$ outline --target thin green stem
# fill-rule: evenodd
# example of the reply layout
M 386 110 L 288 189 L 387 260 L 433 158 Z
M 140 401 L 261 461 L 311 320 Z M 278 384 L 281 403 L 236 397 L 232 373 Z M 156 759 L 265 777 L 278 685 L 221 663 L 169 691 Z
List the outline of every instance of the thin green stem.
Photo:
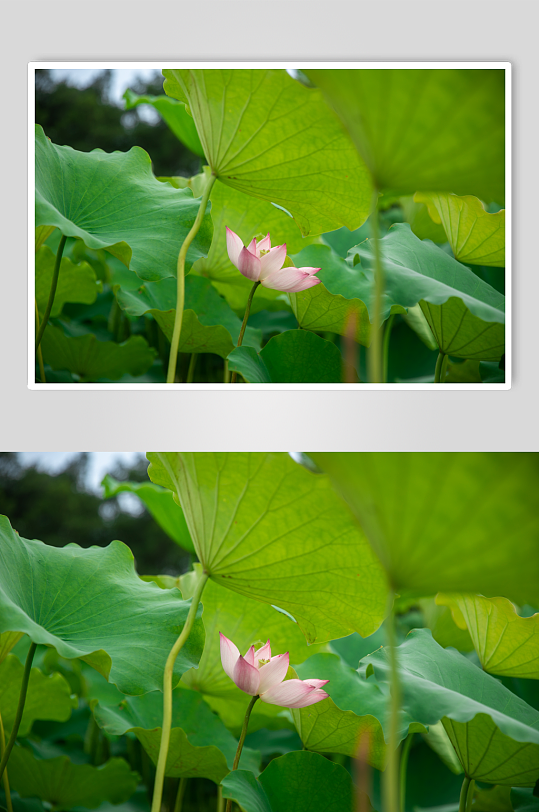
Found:
M 400 787 L 400 808 L 401 812 L 405 812 L 406 806 L 406 782 L 408 759 L 411 746 L 414 734 L 413 733 L 409 733 L 402 749 L 400 761 L 399 775 Z
M 225 812 L 224 801 L 222 790 L 222 785 L 218 785 L 217 797 L 217 801 L 216 812 Z
M 174 812 L 181 812 L 183 804 L 183 799 L 184 797 L 188 779 L 185 777 L 181 777 L 179 783 L 174 806 Z
M 62 256 L 67 237 L 62 235 L 57 251 L 50 291 L 48 300 L 44 315 L 36 337 L 36 351 L 38 349 L 50 315 L 54 301 L 58 280 Z
M 445 376 L 445 371 L 447 364 L 447 355 L 440 350 L 437 360 L 436 365 L 435 372 L 434 383 L 443 383 Z
M 198 353 L 191 353 L 187 376 L 186 381 L 188 383 L 192 383 L 193 381 L 195 368 L 198 357 Z
M 170 739 L 172 719 L 172 687 L 173 669 L 177 656 L 187 640 L 194 624 L 202 593 L 209 576 L 206 572 L 202 572 L 196 585 L 188 615 L 181 633 L 171 649 L 165 664 L 163 686 L 163 716 L 161 740 L 155 778 L 154 788 L 151 812 L 160 812 L 162 798 L 166 764 Z
M 459 805 L 459 812 L 470 812 L 472 803 L 475 785 L 475 781 L 465 775 L 461 789 Z
M 238 339 L 237 347 L 241 347 L 250 312 L 252 301 L 257 288 L 260 284 L 260 282 L 256 281 L 251 289 L 248 299 L 244 316 Z M 234 371 L 231 378 L 231 383 L 236 383 L 237 379 L 237 373 Z
M 32 663 L 36 648 L 36 644 L 32 642 L 28 652 L 24 668 L 20 691 L 18 704 L 14 720 L 11 734 L 0 763 L 0 778 L 2 777 L 15 742 L 22 717 L 25 702 Z
M 389 348 L 391 332 L 395 316 L 396 315 L 392 314 L 387 321 L 386 325 L 384 329 L 383 344 L 383 382 L 386 383 L 388 375 Z
M 374 276 L 375 282 L 372 333 L 372 340 L 368 355 L 369 383 L 383 383 L 383 367 L 382 344 L 381 327 L 382 299 L 385 287 L 384 276 L 380 245 L 378 214 L 379 214 L 378 203 L 378 192 L 375 188 L 374 192 L 375 206 L 370 218 L 372 238 L 374 245 Z
M 224 364 L 224 371 L 223 382 L 225 383 L 229 383 L 230 381 L 230 374 L 228 365 L 228 361 L 229 360 L 225 359 Z
M 41 379 L 41 383 L 46 383 L 42 352 L 41 347 L 37 347 L 37 356 L 40 372 Z M 39 330 L 40 325 L 38 308 L 37 304 L 37 300 L 35 300 L 36 329 L 36 335 Z
M 232 771 L 237 770 L 239 763 L 248 727 L 250 716 L 254 706 L 259 697 L 258 695 L 252 697 L 252 699 L 247 709 L 243 724 L 241 733 L 235 757 L 233 764 Z M 232 803 L 232 799 L 228 798 L 225 812 L 230 812 Z
M 185 293 L 185 261 L 187 252 L 201 225 L 206 209 L 211 190 L 216 179 L 215 175 L 211 174 L 208 179 L 194 224 L 187 235 L 180 249 L 177 264 L 177 292 L 175 318 L 168 365 L 167 383 L 174 383 L 176 371 L 177 359 L 183 316 Z
M 13 812 L 13 809 L 11 799 L 7 768 L 5 767 L 3 777 L 4 790 L 6 797 L 6 804 L 7 812 Z M 0 758 L 4 755 L 5 749 L 5 734 L 1 714 L 0 716 Z
M 397 647 L 394 608 L 387 619 L 386 626 L 391 674 L 390 707 L 389 736 L 387 750 L 387 765 L 384 774 L 384 812 L 399 812 L 400 807 L 399 784 L 399 760 L 398 731 L 400 704 L 400 684 L 397 657 Z

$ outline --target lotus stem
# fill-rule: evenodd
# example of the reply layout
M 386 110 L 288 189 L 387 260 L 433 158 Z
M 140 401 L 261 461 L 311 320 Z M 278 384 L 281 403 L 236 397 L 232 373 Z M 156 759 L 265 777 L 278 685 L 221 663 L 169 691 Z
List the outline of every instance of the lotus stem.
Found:
M 469 812 L 471 809 L 475 786 L 475 781 L 471 779 L 466 775 L 465 775 L 461 789 L 459 805 L 459 812 Z
M 260 282 L 256 281 L 251 289 L 247 302 L 246 308 L 242 324 L 240 331 L 238 340 L 237 347 L 241 347 L 250 312 L 252 301 L 257 288 L 260 284 Z M 233 371 L 230 383 L 237 383 L 237 372 Z
M 198 356 L 198 353 L 191 353 L 187 376 L 186 383 L 193 383 L 194 373 Z
M 8 775 L 7 766 L 4 770 L 3 779 L 4 789 L 6 797 L 6 804 L 7 812 L 13 812 Z M 0 758 L 4 755 L 5 749 L 5 734 L 1 714 L 0 715 Z
M 28 685 L 32 663 L 36 648 L 36 643 L 32 642 L 27 655 L 21 685 L 18 704 L 11 734 L 0 763 L 0 778 L 2 777 L 17 736 L 24 708 L 27 693 Z
M 181 812 L 183 805 L 183 800 L 187 784 L 187 778 L 182 776 L 179 782 L 174 808 L 174 812 Z
M 43 359 L 41 347 L 39 346 L 37 349 L 37 356 L 39 367 L 41 379 L 41 383 L 46 383 Z M 39 330 L 40 325 L 38 308 L 36 299 L 35 304 L 36 326 L 36 335 Z
M 389 318 L 387 322 L 384 330 L 383 343 L 383 382 L 387 383 L 388 373 L 389 348 L 391 333 L 395 316 L 393 313 Z
M 384 784 L 384 812 L 399 812 L 400 807 L 399 784 L 399 757 L 398 734 L 399 714 L 401 701 L 400 696 L 400 684 L 397 657 L 397 645 L 394 607 L 387 619 L 387 628 L 388 646 L 391 674 L 390 699 L 389 736 L 387 747 L 387 765 L 383 776 Z
M 373 317 L 372 340 L 368 355 L 369 377 L 369 383 L 383 383 L 383 363 L 381 327 L 382 299 L 385 287 L 383 267 L 380 248 L 379 227 L 378 217 L 379 213 L 378 201 L 379 199 L 378 192 L 375 188 L 374 193 L 375 204 L 370 220 L 372 231 L 372 238 L 374 245 L 374 285 L 375 291 Z
M 440 350 L 436 363 L 434 383 L 443 383 L 445 379 L 445 374 L 448 360 L 448 356 Z
M 242 752 L 251 713 L 254 706 L 259 697 L 258 695 L 252 697 L 252 699 L 247 709 L 243 724 L 241 733 L 235 757 L 233 764 L 232 771 L 237 770 Z M 225 812 L 231 812 L 232 799 L 230 797 L 227 801 Z
M 202 572 L 196 585 L 191 604 L 186 621 L 181 633 L 171 649 L 165 664 L 163 686 L 163 711 L 162 732 L 153 793 L 151 812 L 160 812 L 167 759 L 169 746 L 172 721 L 172 690 L 173 668 L 178 655 L 188 638 L 194 624 L 202 593 L 209 576 L 206 572 Z
M 194 224 L 188 233 L 180 249 L 177 264 L 177 293 L 175 317 L 169 359 L 167 383 L 174 383 L 176 371 L 177 359 L 183 316 L 185 296 L 185 263 L 187 251 L 200 228 L 205 213 L 211 190 L 216 179 L 215 175 L 211 174 L 208 179 Z
M 413 733 L 409 733 L 402 750 L 400 761 L 399 775 L 400 785 L 400 808 L 401 812 L 405 812 L 406 806 L 406 784 L 407 770 L 409 754 L 414 734 Z
M 53 306 L 59 275 L 62 256 L 67 238 L 67 236 L 62 235 L 56 255 L 55 265 L 53 270 L 53 274 L 49 296 L 43 319 L 39 328 L 36 339 L 36 351 L 38 350 L 43 334 L 47 325 L 50 314 Z

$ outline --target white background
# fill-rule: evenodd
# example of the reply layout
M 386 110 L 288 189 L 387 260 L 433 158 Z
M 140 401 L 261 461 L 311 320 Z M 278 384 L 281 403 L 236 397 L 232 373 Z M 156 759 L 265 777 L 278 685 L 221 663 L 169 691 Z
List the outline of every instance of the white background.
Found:
M 537 253 L 538 185 L 537 145 L 539 132 L 537 37 L 539 3 L 514 0 L 510 3 L 455 0 L 344 2 L 279 1 L 163 2 L 29 2 L 6 5 L 4 15 L 2 129 L 2 268 L 0 338 L 2 398 L 0 447 L 10 451 L 125 450 L 140 446 L 152 450 L 443 450 L 538 450 L 539 365 L 536 330 L 539 295 L 539 265 Z M 26 388 L 27 321 L 26 212 L 26 80 L 28 61 L 171 61 L 212 59 L 312 61 L 423 60 L 510 61 L 513 67 L 513 383 L 510 391 L 251 391 L 242 386 L 236 391 L 37 391 Z

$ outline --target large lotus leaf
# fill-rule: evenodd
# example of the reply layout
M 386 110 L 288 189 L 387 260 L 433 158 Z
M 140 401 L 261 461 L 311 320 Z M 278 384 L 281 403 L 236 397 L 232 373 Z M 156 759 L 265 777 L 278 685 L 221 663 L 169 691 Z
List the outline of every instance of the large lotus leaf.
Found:
M 504 91 L 505 71 L 498 69 L 313 69 L 305 72 L 320 89 L 343 122 L 371 173 L 375 186 L 380 190 L 389 190 L 403 194 L 434 190 L 451 191 L 460 195 L 475 195 L 488 201 L 503 202 L 505 173 L 505 100 Z
M 93 304 L 101 287 L 101 283 L 96 280 L 95 270 L 86 262 L 75 264 L 65 256 L 61 261 L 57 287 L 51 312 L 52 317 L 58 316 L 65 302 L 73 302 L 87 304 Z M 48 301 L 55 262 L 55 255 L 47 245 L 43 245 L 36 254 L 35 263 L 35 296 L 39 312 L 44 313 Z
M 323 753 L 333 752 L 356 757 L 361 741 L 366 742 L 366 758 L 375 768 L 383 770 L 385 766 L 389 703 L 388 697 L 373 680 L 368 681 L 355 670 L 343 662 L 337 655 L 320 653 L 313 656 L 294 669 L 301 679 L 322 679 L 330 681 L 323 689 L 329 693 L 329 698 L 303 709 L 295 709 L 291 711 L 298 732 L 306 749 Z M 425 731 L 424 727 L 416 724 L 406 712 L 400 712 L 398 730 L 398 742 L 407 737 L 409 731 Z
M 55 230 L 55 226 L 40 226 L 35 229 L 35 248 L 36 254 L 38 251 L 48 238 Z
M 36 124 L 36 226 L 57 226 L 64 235 L 82 239 L 90 249 L 106 249 L 142 278 L 152 280 L 175 276 L 179 250 L 197 215 L 200 202 L 194 199 L 190 190 L 178 190 L 156 180 L 152 173 L 150 156 L 138 146 L 126 153 L 116 152 L 108 154 L 98 149 L 88 153 L 77 151 L 68 146 L 58 146 L 51 143 L 40 126 Z M 209 249 L 212 233 L 208 209 L 200 228 L 187 253 L 186 270 Z
M 185 302 L 179 348 L 179 352 L 214 352 L 225 359 L 236 345 L 241 327 L 241 321 L 224 300 L 219 295 L 208 280 L 191 274 L 185 281 Z M 131 316 L 139 316 L 150 312 L 170 341 L 172 336 L 174 323 L 176 302 L 176 280 L 168 279 L 143 284 L 133 275 L 135 282 L 125 279 L 122 274 L 122 280 L 116 294 L 120 306 Z M 244 338 L 244 344 L 260 349 L 261 331 L 247 327 Z
M 106 800 L 116 804 L 124 802 L 135 792 L 140 776 L 132 771 L 128 763 L 122 758 L 112 758 L 99 768 L 88 764 L 74 764 L 67 755 L 49 759 L 36 759 L 31 750 L 21 747 L 14 747 L 9 762 L 9 783 L 23 798 L 36 796 L 49 803 L 54 809 L 65 810 L 78 806 L 94 809 Z
M 174 500 L 172 494 L 169 490 L 149 482 L 140 482 L 119 481 L 107 474 L 101 484 L 104 489 L 104 498 L 109 499 L 123 492 L 133 493 L 142 501 L 155 520 L 168 536 L 174 540 L 180 547 L 193 553 L 195 552 L 182 509 Z
M 343 360 L 340 352 L 336 345 L 306 330 L 288 330 L 272 338 L 258 354 L 253 348 L 242 346 L 233 350 L 228 357 L 229 370 L 239 372 L 248 383 L 341 383 Z
M 243 276 L 229 260 L 226 244 L 226 231 L 227 227 L 239 235 L 246 246 L 255 237 L 260 237 L 270 233 L 273 246 L 287 244 L 287 254 L 291 255 L 321 238 L 303 237 L 293 219 L 284 212 L 267 201 L 251 197 L 231 187 L 217 182 L 213 187 L 210 198 L 212 204 L 211 215 L 213 226 L 213 238 L 211 247 L 207 257 L 197 261 L 192 271 L 210 279 L 215 287 L 225 298 L 233 309 L 243 313 L 253 283 Z M 251 309 L 253 314 L 264 308 L 274 309 L 287 308 L 287 296 L 281 292 L 272 290 L 262 286 L 257 289 Z
M 299 751 L 295 751 L 273 759 L 257 780 L 252 773 L 243 770 L 230 773 L 222 782 L 224 798 L 233 798 L 245 812 L 351 812 L 356 797 L 361 809 L 370 810 L 371 806 L 365 793 L 356 793 L 350 775 L 341 765 L 333 763 L 317 754 Z
M 438 222 L 434 222 L 429 213 L 427 206 L 422 203 L 416 202 L 413 195 L 399 197 L 398 202 L 402 209 L 405 221 L 410 224 L 411 229 L 420 240 L 429 239 L 436 243 L 443 244 L 447 242 L 447 237 L 443 227 Z
M 539 613 L 529 617 L 520 617 L 511 602 L 505 598 L 486 598 L 479 595 L 463 594 L 441 594 L 436 597 L 436 603 L 450 608 L 455 622 L 460 629 L 468 630 L 484 670 L 493 674 L 514 677 L 539 679 Z
M 114 380 L 128 373 L 134 376 L 143 375 L 154 362 L 155 352 L 142 336 L 132 336 L 126 341 L 119 344 L 112 341 L 101 341 L 93 334 L 72 337 L 65 334 L 61 328 L 48 324 L 44 332 L 41 345 L 45 362 L 56 370 L 67 370 L 78 375 L 82 381 L 93 382 L 104 378 Z
M 238 743 L 198 693 L 180 685 L 173 692 L 173 708 L 171 736 L 167 759 L 166 775 L 170 777 L 203 777 L 219 783 L 232 768 Z M 125 699 L 120 706 L 95 706 L 93 710 L 96 721 L 108 734 L 120 736 L 130 731 L 135 734 L 150 757 L 153 763 L 157 763 L 162 732 L 163 700 L 161 692 L 153 692 L 140 697 Z M 258 773 L 260 765 L 260 754 L 248 748 L 244 748 L 240 763 L 244 768 Z
M 431 598 L 419 599 L 418 603 L 422 611 L 426 626 L 431 630 L 434 640 L 443 647 L 452 646 L 462 652 L 474 651 L 474 646 L 471 638 L 465 626 L 462 629 L 454 620 L 450 609 L 446 606 L 439 605 L 432 596 Z
M 164 95 L 160 96 L 148 95 L 138 95 L 128 88 L 123 95 L 126 110 L 130 110 L 141 104 L 147 104 L 153 107 L 160 115 L 178 139 L 194 153 L 200 157 L 204 157 L 204 153 L 193 119 L 187 112 L 184 104 Z
M 91 547 L 86 550 L 73 543 L 61 548 L 48 546 L 39 541 L 23 539 L 12 529 L 6 517 L 0 517 L 0 631 L 23 631 L 35 642 L 54 647 L 63 658 L 82 658 L 126 694 L 138 694 L 161 689 L 165 661 L 184 624 L 190 605 L 177 590 L 162 590 L 139 579 L 134 571 L 134 559 L 128 547 L 116 540 L 105 548 Z M 174 671 L 176 684 L 184 671 L 198 663 L 203 648 L 204 634 L 202 622 L 197 620 L 189 638 L 179 654 Z
M 270 605 L 231 591 L 210 580 L 205 587 L 203 595 L 203 621 L 206 635 L 204 651 L 198 667 L 183 674 L 182 682 L 201 692 L 223 719 L 227 726 L 235 731 L 241 730 L 246 708 L 246 694 L 236 687 L 223 670 L 220 653 L 219 631 L 235 643 L 243 654 L 254 644 L 270 641 L 273 654 L 289 652 L 291 663 L 299 663 L 321 648 L 317 645 L 308 647 L 298 626 L 289 616 L 277 611 Z M 251 714 L 249 728 L 251 732 L 261 727 L 285 725 L 281 707 L 258 701 Z M 181 578 L 181 590 L 185 599 L 192 595 L 195 573 L 191 572 Z
M 368 215 L 372 198 L 372 189 L 369 174 L 342 126 L 325 103 L 319 91 L 307 88 L 290 77 L 285 70 L 229 69 L 164 69 L 166 94 L 186 103 L 193 118 L 208 162 L 213 172 L 223 183 L 249 195 L 281 205 L 292 214 L 303 234 L 318 234 L 344 226 L 352 230 L 360 226 Z
M 327 477 L 313 474 L 293 461 L 287 453 L 163 453 L 148 453 L 150 479 L 174 491 L 182 507 L 200 562 L 216 582 L 236 592 L 279 607 L 293 615 L 309 643 L 322 642 L 357 631 L 367 637 L 381 624 L 386 608 L 386 585 L 383 571 L 351 516 L 335 493 Z
M 21 632 L 5 632 L 0 634 L 0 664 L 4 661 L 6 657 L 23 635 Z
M 504 595 L 520 604 L 537 602 L 539 578 L 539 518 L 537 514 L 537 493 L 539 486 L 539 457 L 532 453 L 436 453 L 314 453 L 309 456 L 329 474 L 339 491 L 349 503 L 398 591 L 408 591 L 421 598 L 441 591 L 466 591 L 488 595 Z
M 77 699 L 71 697 L 71 690 L 69 684 L 63 676 L 57 672 L 48 676 L 44 674 L 37 668 L 32 668 L 30 674 L 23 714 L 19 729 L 18 735 L 23 736 L 27 735 L 36 719 L 42 719 L 58 721 L 67 721 L 71 714 L 73 707 L 77 707 Z M 12 728 L 17 708 L 24 667 L 20 660 L 15 655 L 9 655 L 0 665 L 0 709 L 4 727 L 8 732 Z
M 504 313 L 505 297 L 432 242 L 419 240 L 411 231 L 408 224 L 396 224 L 380 242 L 385 279 L 385 294 L 382 301 L 382 318 L 387 318 L 393 305 L 407 307 L 420 303 L 440 350 L 455 357 L 499 360 L 504 351 L 505 318 Z M 360 267 L 354 267 L 363 285 L 368 281 L 372 284 L 375 258 L 371 240 L 350 249 L 349 258 L 353 263 L 360 259 Z
M 402 696 L 402 706 L 414 720 L 426 726 L 442 721 L 467 776 L 483 782 L 512 786 L 534 786 L 539 777 L 539 712 L 530 706 L 454 649 L 444 649 L 433 640 L 429 630 L 419 629 L 411 632 L 398 650 L 398 665 Z M 386 647 L 364 659 L 373 669 L 377 680 L 384 682 L 391 682 L 391 667 Z
M 433 221 L 442 225 L 452 249 L 455 258 L 461 262 L 475 265 L 505 267 L 505 209 L 494 213 L 488 213 L 479 199 L 473 196 L 459 196 L 449 193 L 417 192 L 413 200 L 425 204 Z

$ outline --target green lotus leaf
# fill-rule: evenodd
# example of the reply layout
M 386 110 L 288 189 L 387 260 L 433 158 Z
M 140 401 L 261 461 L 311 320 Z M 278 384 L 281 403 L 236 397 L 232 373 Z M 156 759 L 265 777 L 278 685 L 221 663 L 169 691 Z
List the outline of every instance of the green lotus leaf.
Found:
M 288 454 L 222 453 L 148 453 L 150 480 L 173 490 L 182 507 L 198 557 L 205 570 L 219 584 L 235 592 L 278 607 L 294 616 L 309 643 L 323 642 L 357 631 L 364 636 L 371 634 L 382 622 L 386 608 L 386 585 L 383 571 L 349 512 L 334 492 L 328 478 L 311 473 L 293 461 Z
M 23 798 L 36 796 L 51 804 L 54 809 L 67 810 L 79 806 L 94 809 L 105 800 L 115 804 L 123 803 L 135 792 L 140 776 L 132 771 L 128 763 L 122 758 L 112 758 L 99 768 L 88 764 L 75 764 L 66 756 L 49 759 L 37 759 L 30 750 L 22 747 L 14 747 L 9 762 L 9 783 Z
M 462 594 L 442 594 L 436 596 L 436 603 L 450 608 L 455 622 L 460 629 L 468 630 L 484 670 L 490 673 L 498 675 L 525 678 L 539 679 L 539 613 L 529 617 L 520 617 L 511 602 L 505 598 L 486 598 L 480 595 Z
M 472 196 L 459 196 L 448 193 L 417 192 L 413 200 L 426 204 L 432 221 L 442 225 L 452 249 L 455 258 L 461 262 L 475 265 L 505 267 L 505 209 L 494 213 L 488 213 L 479 199 Z
M 443 244 L 447 242 L 447 238 L 445 230 L 438 221 L 433 221 L 425 204 L 416 201 L 413 195 L 399 197 L 398 202 L 402 209 L 405 221 L 410 224 L 412 232 L 421 240 L 429 239 L 436 243 Z
M 300 679 L 319 679 L 330 680 L 323 688 L 329 695 L 328 699 L 302 709 L 291 709 L 296 728 L 305 748 L 311 751 L 323 753 L 340 753 L 356 758 L 361 743 L 365 742 L 365 757 L 371 765 L 381 770 L 385 769 L 386 747 L 385 741 L 388 737 L 388 720 L 389 702 L 388 697 L 373 680 L 367 680 L 355 670 L 343 662 L 336 654 L 319 653 L 294 668 Z M 399 742 L 406 738 L 409 731 L 425 731 L 425 727 L 416 724 L 408 714 L 401 712 L 399 716 L 398 731 Z
M 539 521 L 536 506 L 539 483 L 539 460 L 535 454 L 519 453 L 355 453 L 316 453 L 309 455 L 319 467 L 328 473 L 338 490 L 350 505 L 398 592 L 406 592 L 418 597 L 433 595 L 440 591 L 464 591 L 492 595 L 503 595 L 519 604 L 536 603 L 539 578 Z
M 72 337 L 65 334 L 61 328 L 48 324 L 44 332 L 41 345 L 45 362 L 56 370 L 67 370 L 78 375 L 82 381 L 94 382 L 101 379 L 115 380 L 127 373 L 136 376 L 144 374 L 154 362 L 155 352 L 142 336 L 132 336 L 126 341 L 119 344 L 112 341 L 101 341 L 93 334 Z
M 319 234 L 345 225 L 352 231 L 361 225 L 369 214 L 372 196 L 369 174 L 341 125 L 325 103 L 319 91 L 307 88 L 290 77 L 285 70 L 235 69 L 168 69 L 163 71 L 165 94 L 186 103 L 194 120 L 207 160 L 213 172 L 223 183 L 249 195 L 281 205 L 292 214 L 303 234 Z
M 138 694 L 161 689 L 165 661 L 185 622 L 190 604 L 175 590 L 161 590 L 140 580 L 134 571 L 134 559 L 128 547 L 116 540 L 105 548 L 93 547 L 84 549 L 73 543 L 61 548 L 48 546 L 39 541 L 23 539 L 12 529 L 6 517 L 0 517 L 0 631 L 24 631 L 34 642 L 54 647 L 59 655 L 67 659 L 81 658 L 127 694 Z M 201 621 L 197 620 L 187 642 L 179 654 L 174 671 L 175 685 L 186 670 L 198 663 L 203 647 L 204 633 Z
M 169 490 L 149 482 L 142 483 L 125 481 L 121 482 L 107 474 L 101 484 L 104 489 L 104 499 L 109 499 L 123 492 L 133 493 L 141 500 L 157 523 L 171 539 L 175 541 L 179 546 L 188 551 L 194 553 L 194 548 L 181 507 L 174 500 L 172 494 Z
M 47 676 L 37 668 L 32 668 L 30 674 L 23 714 L 19 729 L 18 735 L 26 736 L 29 732 L 35 719 L 43 719 L 57 721 L 67 721 L 71 715 L 73 707 L 77 707 L 77 699 L 71 697 L 71 690 L 69 684 L 59 672 Z M 0 665 L 0 708 L 2 715 L 2 721 L 6 731 L 11 731 L 17 708 L 24 667 L 18 658 L 13 655 L 9 655 Z
M 93 268 L 86 262 L 75 264 L 65 256 L 61 261 L 57 287 L 51 312 L 52 317 L 58 316 L 61 312 L 64 303 L 69 302 L 92 304 L 103 286 L 97 280 Z M 36 253 L 35 277 L 35 297 L 41 315 L 45 310 L 49 295 L 55 262 L 55 256 L 47 245 L 43 245 Z
M 474 645 L 466 627 L 463 628 L 456 623 L 449 608 L 441 605 L 433 598 L 420 599 L 418 603 L 422 611 L 426 626 L 431 630 L 434 640 L 440 645 L 445 648 L 451 646 L 462 652 L 474 651 Z
M 251 281 L 244 277 L 229 260 L 226 244 L 226 231 L 227 227 L 239 235 L 246 246 L 255 237 L 260 237 L 270 233 L 273 246 L 286 244 L 288 254 L 292 255 L 308 245 L 321 239 L 317 237 L 303 237 L 294 220 L 279 208 L 267 201 L 251 197 L 229 186 L 217 182 L 212 189 L 210 197 L 212 206 L 211 215 L 213 226 L 213 240 L 208 256 L 197 261 L 192 271 L 208 278 L 233 309 L 243 314 L 252 285 Z M 265 308 L 273 310 L 288 308 L 287 294 L 260 286 L 257 290 L 251 309 L 253 314 Z
M 317 754 L 297 751 L 273 759 L 257 780 L 252 773 L 242 770 L 230 773 L 222 782 L 224 798 L 233 798 L 245 812 L 350 812 L 356 799 L 362 809 L 371 810 L 370 802 L 364 793 L 355 791 L 350 774 L 341 765 L 333 763 Z
M 204 152 L 192 118 L 187 112 L 184 104 L 164 95 L 157 96 L 151 95 L 138 95 L 127 88 L 123 95 L 126 110 L 130 110 L 142 104 L 147 104 L 153 107 L 159 114 L 179 140 L 195 154 L 204 158 Z
M 510 795 L 510 799 L 512 807 L 516 812 L 538 812 L 539 808 L 539 799 L 531 789 L 513 788 Z
M 156 180 L 152 173 L 150 156 L 138 146 L 126 153 L 116 152 L 108 154 L 98 149 L 88 153 L 77 151 L 68 146 L 58 146 L 51 143 L 40 126 L 36 124 L 36 226 L 57 226 L 65 236 L 80 238 L 91 249 L 106 249 L 143 279 L 152 280 L 175 276 L 179 250 L 196 217 L 200 202 L 194 199 L 190 190 L 177 190 Z M 200 228 L 187 253 L 186 270 L 209 249 L 212 233 L 208 209 Z
M 0 634 L 0 664 L 4 661 L 6 657 L 23 635 L 21 632 L 6 632 Z
M 190 670 L 183 675 L 182 682 L 203 694 L 213 709 L 217 711 L 227 726 L 239 735 L 246 711 L 246 694 L 238 689 L 224 672 L 221 661 L 219 632 L 230 638 L 244 655 L 252 644 L 263 643 L 270 639 L 273 654 L 289 652 L 290 662 L 299 663 L 314 652 L 319 651 L 321 646 L 307 646 L 305 639 L 297 624 L 288 616 L 269 605 L 226 589 L 211 579 L 204 589 L 202 618 L 205 630 L 205 646 L 198 668 Z M 281 727 L 287 724 L 281 707 L 259 702 L 253 707 L 248 730 L 252 732 L 261 727 Z M 181 577 L 181 590 L 185 599 L 192 596 L 195 573 L 191 572 Z M 195 565 L 196 571 L 201 565 Z
M 253 348 L 241 346 L 233 350 L 228 357 L 229 370 L 239 372 L 248 383 L 341 383 L 343 360 L 340 352 L 336 345 L 306 330 L 288 330 L 272 338 L 258 354 Z
M 55 230 L 55 226 L 40 226 L 35 229 L 35 248 L 36 254 L 38 251 L 48 238 Z
M 460 195 L 475 195 L 482 199 L 503 203 L 505 174 L 505 71 L 500 69 L 308 69 L 306 74 L 323 93 L 346 127 L 359 153 L 370 170 L 374 185 L 379 190 L 402 194 L 436 190 L 450 191 Z
M 214 289 L 209 280 L 191 275 L 185 279 L 185 304 L 179 348 L 179 352 L 213 352 L 225 358 L 237 344 L 241 327 L 241 321 Z M 119 289 L 115 284 L 116 296 L 121 307 L 131 316 L 139 316 L 150 312 L 170 341 L 172 337 L 176 303 L 176 280 L 166 279 L 157 282 L 140 284 L 140 280 L 126 280 L 123 274 Z M 245 345 L 260 348 L 261 332 L 247 326 L 244 338 Z
M 433 640 L 429 630 L 420 629 L 411 631 L 404 643 L 398 647 L 398 662 L 403 708 L 415 721 L 427 726 L 442 721 L 467 776 L 483 782 L 511 786 L 534 786 L 539 777 L 539 712 L 530 706 L 454 649 L 444 649 Z M 391 681 L 389 656 L 386 647 L 363 660 L 374 671 L 377 681 L 386 682 Z
M 173 704 L 172 727 L 165 774 L 170 777 L 205 777 L 219 784 L 232 768 L 238 743 L 198 693 L 180 685 L 173 692 Z M 120 706 L 106 706 L 96 705 L 93 710 L 96 721 L 108 734 L 120 736 L 130 731 L 135 734 L 150 757 L 153 763 L 157 763 L 160 745 L 163 710 L 163 700 L 161 692 L 153 692 L 140 697 L 125 699 Z M 248 748 L 244 748 L 240 762 L 241 766 L 258 774 L 260 765 L 260 754 Z

